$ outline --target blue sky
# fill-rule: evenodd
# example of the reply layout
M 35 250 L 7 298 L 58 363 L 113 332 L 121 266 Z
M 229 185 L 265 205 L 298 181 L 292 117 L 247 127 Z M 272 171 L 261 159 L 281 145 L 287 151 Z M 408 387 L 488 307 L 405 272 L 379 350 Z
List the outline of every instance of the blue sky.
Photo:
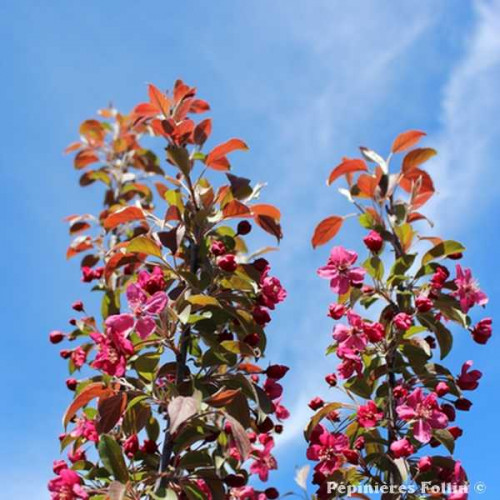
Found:
M 367 145 L 384 153 L 397 132 L 414 127 L 428 131 L 427 145 L 438 148 L 440 155 L 430 166 L 440 192 L 429 208 L 441 233 L 464 242 L 469 250 L 464 263 L 472 267 L 490 297 L 488 313 L 494 317 L 500 298 L 498 263 L 498 144 L 500 126 L 500 1 L 413 0 L 393 1 L 288 0 L 149 2 L 87 0 L 83 2 L 17 0 L 0 4 L 0 88 L 2 99 L 0 165 L 2 172 L 2 285 L 3 337 L 0 372 L 3 388 L 0 422 L 2 498 L 47 499 L 45 488 L 53 458 L 57 458 L 61 415 L 70 397 L 64 385 L 65 365 L 47 340 L 49 330 L 66 327 L 72 300 L 89 296 L 86 288 L 79 282 L 78 265 L 63 258 L 68 239 L 62 219 L 66 214 L 95 211 L 100 200 L 95 189 L 80 189 L 69 158 L 62 156 L 62 149 L 75 138 L 78 123 L 111 100 L 124 111 L 145 97 L 147 81 L 167 89 L 178 76 L 199 88 L 199 94 L 212 104 L 216 141 L 235 136 L 246 139 L 252 150 L 234 162 L 235 172 L 269 184 L 263 199 L 276 200 L 283 212 L 285 236 L 279 259 L 274 256 L 274 269 L 289 290 L 289 300 L 280 308 L 271 327 L 270 358 L 293 366 L 286 382 L 287 402 L 294 415 L 277 450 L 281 465 L 273 479 L 285 490 L 293 487 L 294 468 L 305 463 L 301 431 L 310 413 L 305 404 L 313 395 L 324 394 L 323 376 L 332 370 L 334 359 L 322 356 L 332 328 L 322 309 L 331 299 L 327 284 L 315 277 L 315 270 L 326 258 L 328 248 L 313 252 L 308 243 L 314 224 L 326 215 L 350 211 L 334 188 L 327 189 L 323 180 L 342 155 L 354 155 L 358 145 Z M 497 418 L 500 407 L 497 384 L 500 374 L 498 335 L 482 348 L 472 343 L 465 333 L 458 332 L 450 361 L 456 369 L 469 358 L 485 373 L 471 413 L 461 414 L 459 424 L 467 430 L 456 447 L 472 481 L 484 481 L 489 488 L 482 498 L 499 498 L 494 479 L 499 467 L 494 458 L 499 446 Z M 359 233 L 352 224 L 342 231 L 342 244 L 358 249 Z

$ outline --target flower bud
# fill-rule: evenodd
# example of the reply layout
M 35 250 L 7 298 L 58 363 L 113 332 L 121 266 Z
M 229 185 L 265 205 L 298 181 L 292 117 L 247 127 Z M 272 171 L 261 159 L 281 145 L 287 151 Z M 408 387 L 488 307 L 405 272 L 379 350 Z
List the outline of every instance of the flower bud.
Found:
M 324 402 L 321 397 L 315 397 L 310 401 L 308 405 L 311 409 L 315 411 L 324 406 L 325 403 Z
M 345 305 L 336 303 L 333 303 L 329 305 L 329 309 L 328 316 L 335 320 L 338 320 L 342 318 L 346 311 L 346 309 Z
M 233 272 L 237 269 L 238 265 L 236 258 L 234 254 L 226 254 L 219 257 L 218 257 L 216 261 L 219 268 L 227 272 Z
M 271 318 L 267 309 L 261 306 L 257 306 L 252 310 L 252 315 L 255 321 L 258 325 L 263 326 L 270 322 Z
M 226 252 L 226 248 L 223 242 L 216 240 L 211 243 L 210 248 L 210 252 L 215 256 L 221 256 L 225 254 Z
M 474 341 L 478 343 L 483 345 L 487 343 L 492 334 L 492 318 L 484 318 L 478 322 L 472 331 L 472 336 Z
M 446 430 L 448 430 L 455 440 L 462 436 L 463 435 L 463 431 L 460 427 L 456 426 L 452 426 L 454 427 L 450 427 Z
M 450 389 L 447 383 L 443 382 L 439 382 L 436 386 L 435 390 L 436 394 L 440 397 L 442 397 L 447 394 L 448 394 Z
M 461 411 L 469 411 L 472 405 L 471 401 L 465 398 L 459 398 L 454 402 L 455 408 Z
M 279 492 L 276 488 L 272 487 L 271 488 L 267 488 L 264 492 L 265 496 L 269 499 L 272 500 L 279 498 Z
M 418 466 L 418 468 L 420 472 L 425 472 L 431 469 L 432 467 L 432 461 L 431 457 L 427 456 L 424 456 L 419 459 Z
M 395 441 L 390 445 L 390 449 L 392 452 L 395 458 L 407 457 L 414 453 L 414 448 L 408 439 L 405 438 L 400 440 Z
M 243 341 L 252 347 L 256 347 L 259 343 L 260 342 L 260 338 L 258 334 L 256 333 L 251 333 L 253 334 L 249 334 L 244 337 Z
M 56 344 L 59 343 L 65 338 L 65 334 L 64 333 L 60 331 L 55 330 L 49 333 L 49 339 L 52 344 Z
M 334 387 L 337 383 L 337 376 L 333 373 L 329 373 L 325 378 L 326 383 L 332 387 Z
M 66 381 L 66 385 L 69 390 L 73 391 L 76 389 L 78 382 L 75 378 L 68 378 Z
M 252 227 L 250 223 L 248 221 L 244 220 L 238 223 L 237 228 L 237 234 L 242 236 L 246 235 L 251 232 Z
M 433 304 L 432 300 L 428 297 L 424 295 L 419 295 L 415 300 L 415 305 L 418 311 L 418 312 L 423 313 L 427 312 L 431 310 L 433 306 Z
M 289 367 L 282 365 L 274 364 L 276 365 L 271 365 L 267 368 L 266 373 L 268 377 L 275 380 L 279 380 L 284 377 L 289 370 Z
M 362 239 L 368 249 L 374 253 L 378 253 L 381 249 L 383 245 L 383 239 L 380 234 L 376 231 L 372 230 Z
M 71 306 L 73 310 L 78 311 L 76 312 L 81 312 L 84 310 L 84 306 L 82 301 L 80 300 L 73 302 Z

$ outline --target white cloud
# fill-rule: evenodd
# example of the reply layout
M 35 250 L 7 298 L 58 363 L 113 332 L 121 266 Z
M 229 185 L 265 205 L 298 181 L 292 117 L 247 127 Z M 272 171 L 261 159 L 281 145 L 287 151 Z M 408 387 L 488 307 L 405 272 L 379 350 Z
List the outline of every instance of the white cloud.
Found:
M 433 216 L 439 225 L 457 231 L 463 228 L 482 212 L 485 206 L 497 196 L 497 179 L 495 175 L 497 158 L 497 146 L 500 135 L 500 94 L 499 90 L 500 78 L 500 0 L 486 1 L 481 0 L 474 3 L 477 20 L 467 43 L 465 54 L 451 74 L 443 94 L 442 129 L 439 135 L 438 147 L 440 155 L 436 162 L 434 175 L 439 192 L 433 205 Z

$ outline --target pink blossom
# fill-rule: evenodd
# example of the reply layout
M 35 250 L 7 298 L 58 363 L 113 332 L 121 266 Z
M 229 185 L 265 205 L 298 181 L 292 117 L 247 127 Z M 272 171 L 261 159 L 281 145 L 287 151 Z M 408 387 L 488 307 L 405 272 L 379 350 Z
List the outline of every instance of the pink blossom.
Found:
M 267 267 L 262 274 L 260 280 L 260 289 L 259 302 L 266 307 L 273 310 L 277 304 L 284 301 L 287 297 L 287 293 L 278 278 L 269 276 L 270 267 Z
M 87 356 L 87 352 L 80 346 L 76 347 L 71 353 L 71 360 L 76 368 L 81 368 L 84 364 L 86 360 Z
M 406 331 L 407 330 L 411 327 L 412 323 L 412 316 L 406 313 L 402 312 L 400 313 L 399 313 L 393 318 L 393 322 L 396 327 L 400 330 Z
M 330 286 L 333 292 L 343 295 L 349 290 L 350 286 L 361 286 L 365 275 L 365 269 L 358 267 L 356 268 L 350 267 L 354 264 L 358 257 L 356 252 L 347 250 L 341 246 L 337 246 L 332 249 L 326 266 L 319 268 L 317 272 L 320 277 L 330 279 Z
M 382 324 L 378 322 L 369 323 L 365 322 L 364 327 L 364 331 L 369 341 L 374 343 L 379 342 L 385 337 L 385 332 L 384 328 Z
M 273 379 L 269 378 L 267 378 L 263 386 L 264 390 L 271 400 L 274 400 L 280 398 L 283 392 L 283 387 Z
M 338 365 L 337 370 L 341 378 L 345 379 L 350 378 L 355 371 L 359 377 L 361 376 L 363 367 L 361 359 L 354 351 L 350 350 L 342 351 L 342 364 Z
M 75 429 L 70 433 L 71 437 L 76 438 L 82 437 L 89 441 L 98 442 L 99 438 L 96 428 L 96 424 L 94 420 L 90 420 L 86 416 L 76 419 L 76 425 Z
M 408 439 L 404 438 L 405 439 L 398 440 L 391 443 L 390 448 L 395 458 L 407 457 L 414 453 L 414 448 Z
M 59 470 L 57 477 L 49 481 L 48 489 L 51 493 L 51 499 L 54 500 L 77 500 L 75 499 L 85 500 L 89 498 L 87 494 L 81 485 L 81 479 L 76 472 L 66 467 L 66 468 Z
M 134 323 L 133 318 L 129 315 L 115 315 L 107 318 L 105 322 L 106 326 L 106 335 L 95 332 L 90 335 L 96 343 L 98 347 L 98 353 L 91 365 L 109 375 L 120 377 L 124 375 L 128 358 L 134 354 L 134 347 L 130 340 L 126 338 L 126 333 L 132 328 Z
M 447 383 L 443 382 L 440 382 L 436 385 L 435 390 L 436 394 L 440 397 L 442 397 L 447 394 L 449 393 L 450 389 Z
M 149 294 L 152 295 L 159 291 L 163 291 L 166 285 L 164 277 L 163 272 L 159 266 L 155 266 L 151 273 L 145 270 L 140 271 L 138 275 L 138 283 L 141 288 Z
M 339 320 L 345 314 L 346 310 L 346 306 L 342 304 L 337 303 L 333 303 L 329 305 L 329 309 L 328 316 L 335 320 Z
M 230 493 L 230 500 L 266 500 L 266 495 L 262 493 L 257 493 L 252 486 L 244 486 L 243 487 L 231 488 Z
M 310 401 L 308 404 L 309 407 L 314 411 L 324 406 L 324 400 L 318 396 L 310 400 Z
M 360 426 L 366 428 L 371 428 L 376 426 L 379 421 L 383 418 L 384 414 L 376 405 L 373 401 L 368 401 L 366 405 L 360 406 L 357 412 L 357 420 Z
M 367 344 L 367 338 L 365 334 L 365 324 L 359 315 L 358 315 L 350 310 L 347 315 L 349 326 L 341 324 L 336 325 L 333 332 L 333 337 L 339 344 L 341 351 L 346 350 L 363 351 Z
M 478 382 L 482 376 L 482 372 L 478 370 L 474 370 L 470 371 L 469 370 L 473 364 L 470 360 L 463 364 L 462 368 L 461 373 L 457 379 L 457 384 L 461 390 L 475 390 L 479 386 Z
M 310 445 L 307 451 L 307 459 L 320 462 L 314 469 L 321 474 L 327 475 L 331 474 L 340 467 L 343 461 L 341 456 L 344 449 L 348 448 L 349 444 L 348 438 L 344 434 L 338 433 L 329 433 L 324 426 L 318 424 L 311 434 L 310 439 Z
M 259 437 L 259 442 L 263 445 L 263 449 L 255 448 L 252 451 L 251 458 L 254 460 L 250 467 L 250 473 L 258 475 L 261 481 L 267 481 L 270 470 L 277 470 L 277 463 L 275 459 L 270 453 L 274 446 L 274 441 L 272 437 L 266 434 L 261 434 Z
M 428 443 L 431 438 L 431 433 L 432 429 L 444 429 L 448 424 L 448 417 L 442 411 L 437 401 L 437 397 L 435 393 L 430 393 L 425 397 L 421 388 L 417 388 L 407 397 L 404 403 L 397 406 L 396 410 L 400 418 L 407 421 L 415 421 L 413 427 L 413 432 L 416 439 L 422 443 Z
M 471 269 L 464 269 L 457 263 L 456 270 L 457 276 L 454 281 L 457 288 L 457 290 L 453 292 L 453 296 L 459 300 L 461 308 L 463 312 L 468 312 L 470 308 L 477 304 L 483 306 L 488 302 L 488 297 L 479 288 L 478 282 L 472 276 Z
M 228 254 L 230 253 L 217 257 L 216 262 L 219 268 L 227 272 L 233 272 L 237 269 L 238 265 L 238 264 L 236 260 L 236 256 L 233 254 Z
M 422 294 L 418 296 L 415 300 L 415 305 L 418 311 L 418 312 L 423 313 L 427 312 L 431 310 L 433 306 L 433 303 L 431 299 L 427 296 Z
M 273 402 L 274 412 L 276 416 L 279 420 L 285 420 L 289 418 L 290 417 L 290 413 L 288 409 L 284 406 L 281 403 L 281 398 Z
M 130 458 L 133 458 L 135 454 L 139 449 L 139 442 L 137 434 L 132 435 L 126 439 L 123 445 L 123 450 L 126 455 Z
M 418 466 L 418 468 L 420 472 L 425 472 L 431 469 L 432 467 L 432 461 L 431 457 L 427 456 L 424 456 L 419 459 Z

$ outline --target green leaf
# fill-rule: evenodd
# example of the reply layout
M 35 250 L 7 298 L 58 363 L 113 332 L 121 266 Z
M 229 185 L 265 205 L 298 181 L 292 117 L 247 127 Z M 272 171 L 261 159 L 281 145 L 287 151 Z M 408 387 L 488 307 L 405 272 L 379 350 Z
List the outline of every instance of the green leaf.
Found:
M 253 350 L 249 345 L 244 342 L 238 341 L 228 340 L 220 343 L 221 347 L 232 353 L 237 354 L 241 354 L 245 356 L 254 356 L 255 354 Z
M 333 411 L 347 406 L 348 405 L 338 402 L 335 402 L 324 405 L 320 410 L 318 410 L 309 422 L 305 431 L 305 436 L 307 440 L 308 440 L 311 433 L 323 418 Z
M 422 315 L 416 315 L 422 325 L 426 327 L 434 333 L 440 347 L 440 358 L 441 360 L 445 358 L 451 350 L 453 342 L 453 337 L 450 331 L 439 321 L 435 320 L 432 316 L 426 315 L 420 314 Z
M 363 266 L 372 277 L 376 280 L 382 280 L 384 275 L 384 268 L 383 264 L 381 260 L 378 256 L 370 256 L 363 264 Z
M 100 437 L 98 448 L 99 455 L 105 468 L 114 476 L 116 480 L 122 483 L 126 483 L 129 478 L 128 472 L 120 446 L 118 444 L 111 436 L 105 434 Z
M 159 358 L 160 357 L 159 353 L 153 352 L 149 352 L 140 356 L 136 359 L 134 363 L 134 367 L 140 377 L 146 380 L 151 382 L 155 376 L 155 372 L 158 366 Z
M 435 246 L 431 249 L 423 256 L 422 261 L 422 266 L 434 260 L 439 258 L 443 258 L 455 253 L 460 253 L 465 251 L 465 247 L 461 244 L 455 241 L 451 240 L 447 240 L 440 243 Z
M 366 399 L 371 399 L 372 389 L 368 383 L 364 379 L 356 377 L 352 377 L 344 386 L 345 388 L 359 396 Z
M 451 433 L 446 429 L 434 429 L 432 432 L 434 438 L 436 439 L 447 448 L 449 452 L 453 454 L 455 446 L 455 441 Z
M 158 257 L 162 258 L 161 250 L 157 243 L 149 237 L 145 236 L 139 236 L 130 241 L 130 242 L 127 246 L 127 251 L 131 253 L 141 253 L 149 255 Z
M 218 307 L 220 307 L 220 304 L 218 300 L 214 297 L 209 296 L 205 295 L 194 295 L 186 299 L 192 304 L 204 306 L 210 305 Z

